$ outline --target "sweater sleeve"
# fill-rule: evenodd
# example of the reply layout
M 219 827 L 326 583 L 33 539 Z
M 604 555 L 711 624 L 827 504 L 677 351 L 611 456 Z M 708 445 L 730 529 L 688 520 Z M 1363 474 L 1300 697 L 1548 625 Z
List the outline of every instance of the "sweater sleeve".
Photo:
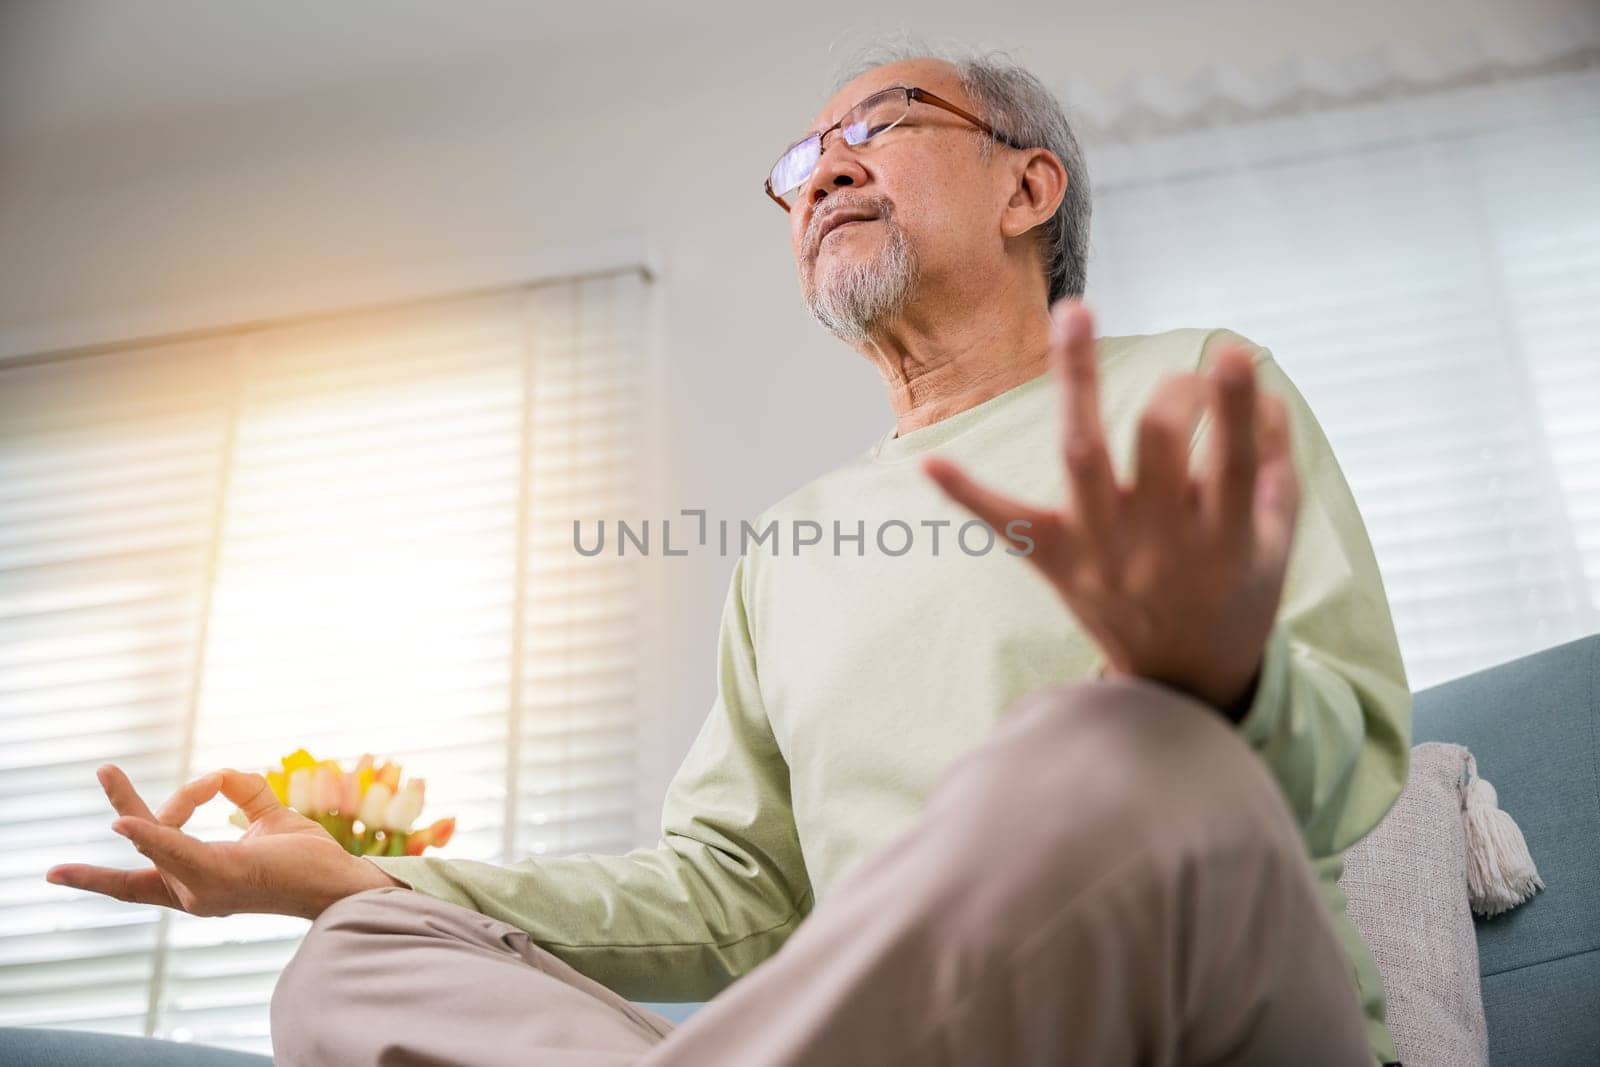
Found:
M 1363 520 L 1327 439 L 1302 395 L 1267 350 L 1225 330 L 1207 336 L 1200 368 L 1227 342 L 1243 343 L 1254 355 L 1260 386 L 1286 401 L 1302 500 L 1279 614 L 1268 638 L 1256 692 L 1238 727 L 1276 776 L 1314 857 L 1336 856 L 1375 827 L 1399 795 L 1407 775 L 1411 724 L 1411 697 L 1383 584 Z M 1196 456 L 1203 454 L 1209 434 L 1209 414 L 1196 430 Z
M 813 897 L 793 821 L 787 767 L 777 747 L 761 700 L 747 612 L 745 560 L 736 565 L 724 608 L 719 637 L 717 698 L 692 747 L 667 789 L 659 843 L 624 854 L 526 858 L 510 865 L 427 857 L 370 859 L 382 869 L 414 889 L 513 924 L 577 970 L 632 1000 L 704 1001 L 773 954 L 810 910 Z

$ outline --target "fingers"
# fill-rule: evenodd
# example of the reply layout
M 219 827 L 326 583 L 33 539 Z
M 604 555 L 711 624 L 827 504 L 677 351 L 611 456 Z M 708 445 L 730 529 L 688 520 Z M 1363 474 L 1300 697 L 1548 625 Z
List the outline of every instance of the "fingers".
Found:
M 1011 541 L 1006 532 L 1009 524 L 1018 519 L 1031 523 L 1034 530 L 1041 529 L 1047 516 L 1039 510 L 1004 496 L 977 483 L 951 461 L 935 456 L 924 460 L 923 469 L 949 497 L 989 525 L 1001 539 Z
M 212 772 L 181 787 L 163 806 L 156 817 L 156 822 L 176 828 L 185 825 L 196 809 L 216 795 L 220 784 L 220 772 Z
M 1113 542 L 1118 487 L 1106 445 L 1100 412 L 1097 359 L 1092 316 L 1081 303 L 1071 300 L 1059 301 L 1052 314 L 1050 344 L 1062 391 L 1061 404 L 1063 461 L 1074 517 L 1092 545 L 1105 552 Z
M 186 823 L 196 809 L 221 792 L 243 810 L 248 820 L 253 821 L 279 805 L 265 778 L 257 774 L 250 774 L 231 769 L 223 769 L 208 774 L 189 783 L 176 792 L 162 808 L 156 821 L 168 826 L 181 827 Z
M 232 769 L 224 769 L 217 772 L 221 792 L 243 810 L 248 820 L 253 822 L 281 806 L 265 777 L 258 774 L 242 772 Z
M 180 908 L 158 871 L 154 867 L 137 870 L 123 870 L 80 864 L 66 864 L 53 867 L 46 873 L 47 881 L 108 896 L 121 901 Z
M 1213 388 L 1210 380 L 1198 374 L 1184 374 L 1168 378 L 1159 385 L 1139 421 L 1135 485 L 1132 492 L 1133 505 L 1145 522 L 1157 524 L 1182 522 L 1189 503 L 1189 453 L 1195 427 L 1208 406 Z
M 97 777 L 113 808 L 121 815 L 154 820 L 154 816 L 122 770 L 113 764 L 107 764 L 97 768 Z
M 1301 487 L 1293 463 L 1291 427 L 1286 404 L 1280 397 L 1262 392 L 1260 410 L 1259 464 L 1254 517 L 1257 543 L 1269 566 L 1277 570 L 1286 568 L 1290 556 L 1301 497 Z
M 1212 370 L 1217 402 L 1216 439 L 1203 490 L 1208 520 L 1224 538 L 1248 536 L 1253 522 L 1258 461 L 1257 434 L 1258 391 L 1253 361 L 1243 346 L 1229 345 L 1217 355 Z
M 153 821 L 123 816 L 113 822 L 111 829 L 130 840 L 138 850 L 159 866 L 180 873 L 202 873 L 208 866 L 207 846 L 202 842 L 172 827 Z

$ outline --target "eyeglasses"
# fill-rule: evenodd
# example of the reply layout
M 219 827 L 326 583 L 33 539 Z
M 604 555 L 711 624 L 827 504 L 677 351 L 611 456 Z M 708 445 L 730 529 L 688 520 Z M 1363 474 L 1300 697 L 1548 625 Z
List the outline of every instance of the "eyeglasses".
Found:
M 796 191 L 812 176 L 825 150 L 824 141 L 829 133 L 839 130 L 848 145 L 858 146 L 900 124 L 906 117 L 914 100 L 943 109 L 967 121 L 1008 147 L 1020 148 L 1024 146 L 1000 132 L 973 114 L 928 91 L 914 87 L 892 87 L 876 93 L 857 104 L 832 126 L 797 142 L 784 152 L 772 169 L 764 184 L 766 194 L 788 213 L 792 206 L 784 199 Z

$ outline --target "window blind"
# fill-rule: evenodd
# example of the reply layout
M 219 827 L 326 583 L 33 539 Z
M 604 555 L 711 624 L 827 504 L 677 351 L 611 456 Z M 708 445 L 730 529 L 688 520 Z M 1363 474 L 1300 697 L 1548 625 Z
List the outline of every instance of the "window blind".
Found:
M 572 520 L 638 514 L 645 397 L 644 277 L 631 272 L 251 331 L 206 342 L 0 370 L 3 529 L 0 533 L 0 727 L 8 741 L 0 822 L 7 836 L 0 914 L 0 1024 L 82 1025 L 269 1052 L 267 1001 L 307 923 L 278 915 L 206 918 L 103 900 L 43 882 L 46 867 L 71 860 L 141 867 L 144 859 L 113 834 L 93 768 L 119 762 L 154 805 L 181 782 L 219 766 L 262 767 L 302 744 L 319 756 L 353 761 L 363 750 L 394 757 L 429 782 L 426 816 L 456 815 L 459 832 L 441 855 L 504 862 L 528 853 L 627 849 L 633 842 L 641 654 L 637 560 L 585 559 L 572 550 Z M 202 838 L 236 838 L 224 801 L 200 809 L 188 828 Z
M 639 516 L 644 496 L 639 434 L 628 431 L 647 420 L 632 341 L 644 332 L 638 277 L 564 301 L 549 293 L 536 294 L 533 313 L 543 324 L 529 397 L 530 507 L 526 525 L 519 688 L 521 733 L 514 747 L 518 773 L 516 835 L 509 843 L 510 852 L 606 852 L 627 841 L 638 805 L 636 753 L 644 627 L 642 560 L 640 554 L 582 556 L 573 549 L 573 517 L 582 516 L 591 535 L 596 521 Z
M 1600 342 L 1600 113 L 1595 112 L 1600 72 L 1588 70 L 1212 126 L 1180 135 L 1100 145 L 1090 300 L 1106 333 L 1137 333 L 1190 325 L 1228 326 L 1269 347 L 1306 396 L 1325 429 L 1365 517 L 1392 606 L 1410 682 L 1419 688 L 1600 629 Z
M 179 783 L 181 743 L 194 692 L 197 639 L 203 620 L 204 585 L 226 425 L 226 347 L 201 343 L 0 371 L 0 1025 L 32 1023 L 142 1034 L 145 1029 L 159 919 L 155 910 L 50 886 L 42 877 L 48 867 L 64 861 L 133 867 L 142 857 L 109 830 L 109 810 L 94 776 L 97 765 L 114 760 L 152 794 L 164 799 Z

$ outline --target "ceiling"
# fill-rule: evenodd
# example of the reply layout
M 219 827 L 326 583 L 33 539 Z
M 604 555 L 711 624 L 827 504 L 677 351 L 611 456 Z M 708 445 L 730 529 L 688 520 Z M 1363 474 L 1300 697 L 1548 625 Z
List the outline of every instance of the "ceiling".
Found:
M 377 79 L 422 66 L 449 66 L 476 57 L 522 51 L 531 61 L 621 34 L 689 38 L 749 7 L 730 3 L 668 4 L 595 0 L 561 4 L 546 0 L 474 0 L 470 5 L 419 0 L 283 0 L 251 5 L 220 4 L 210 0 L 48 0 L 0 0 L 0 120 L 9 135 L 255 103 Z
M 809 0 L 804 6 L 759 4 L 744 0 L 284 0 L 246 4 L 196 0 L 0 0 L 0 145 L 27 151 L 41 134 L 73 133 L 94 141 L 111 131 L 208 112 L 230 112 L 355 86 L 449 88 L 496 71 L 517 71 L 516 88 L 538 83 L 542 74 L 564 91 L 641 93 L 640 85 L 702 81 L 741 85 L 731 74 L 760 78 L 779 59 L 805 52 L 808 67 L 856 37 L 902 28 L 909 22 L 933 40 L 971 40 L 1026 48 L 1027 42 L 1083 39 L 1085 47 L 1026 56 L 1043 74 L 1115 85 L 1135 71 L 1171 75 L 1175 53 L 1201 62 L 1271 63 L 1293 49 L 1340 55 L 1405 40 L 1434 41 L 1507 17 L 1500 0 L 1428 0 L 1398 6 L 1391 0 L 1349 0 L 1331 9 L 1319 0 L 1289 0 L 1264 7 L 1255 0 L 920 0 L 914 6 L 865 4 L 858 0 Z M 1520 0 L 1515 18 L 1528 21 L 1587 8 L 1594 0 Z

